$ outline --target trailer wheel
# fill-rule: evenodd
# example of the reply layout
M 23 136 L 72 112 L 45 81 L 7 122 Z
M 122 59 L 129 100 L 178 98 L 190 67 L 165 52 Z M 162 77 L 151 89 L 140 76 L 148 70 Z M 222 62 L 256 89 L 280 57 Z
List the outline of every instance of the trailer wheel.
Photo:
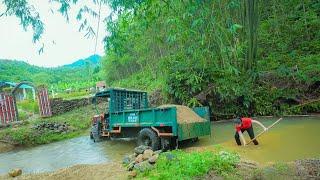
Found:
M 159 150 L 160 146 L 160 139 L 156 133 L 156 132 L 149 128 L 145 128 L 141 130 L 138 135 L 138 146 L 143 145 L 151 147 L 154 150 Z
M 99 120 L 96 124 L 92 125 L 90 134 L 90 138 L 93 139 L 94 142 L 98 142 L 100 141 L 101 131 L 101 123 Z

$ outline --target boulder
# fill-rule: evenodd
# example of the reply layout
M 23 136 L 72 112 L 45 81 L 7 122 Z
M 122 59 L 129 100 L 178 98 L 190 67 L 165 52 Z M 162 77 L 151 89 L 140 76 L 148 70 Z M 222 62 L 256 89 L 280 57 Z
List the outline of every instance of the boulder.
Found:
M 126 165 L 133 161 L 135 161 L 136 158 L 134 154 L 130 155 L 126 155 L 123 159 L 123 164 L 127 164 Z
M 134 166 L 134 170 L 135 169 L 138 171 L 143 172 L 151 169 L 154 167 L 147 161 L 143 161 L 143 162 L 135 164 Z
M 137 147 L 134 149 L 134 150 L 135 153 L 139 154 L 143 154 L 145 150 L 149 149 L 153 149 L 152 148 L 148 146 L 141 145 Z
M 128 172 L 129 171 L 132 171 L 135 165 L 135 164 L 134 160 L 133 162 L 130 162 L 127 167 Z
M 162 150 L 157 150 L 156 152 L 155 150 L 153 154 L 159 154 L 163 152 Z
M 135 162 L 138 163 L 139 163 L 143 161 L 143 154 L 140 154 L 136 157 Z
M 159 156 L 160 155 L 156 154 L 154 155 L 148 159 L 148 162 L 152 164 L 154 164 L 157 160 Z
M 15 169 L 11 170 L 8 174 L 10 175 L 8 176 L 15 177 L 20 176 L 22 174 L 22 170 L 20 169 Z
M 153 150 L 149 149 L 148 149 L 144 151 L 143 156 L 143 160 L 146 160 L 150 158 L 150 156 L 151 158 L 153 154 Z
M 133 178 L 137 176 L 137 172 L 135 171 L 131 171 L 128 176 L 128 178 Z

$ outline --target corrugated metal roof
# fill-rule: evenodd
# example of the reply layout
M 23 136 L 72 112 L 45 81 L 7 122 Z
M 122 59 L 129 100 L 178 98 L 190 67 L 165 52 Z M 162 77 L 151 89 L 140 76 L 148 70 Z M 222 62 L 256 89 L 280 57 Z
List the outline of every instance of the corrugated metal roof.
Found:
M 1 83 L 10 85 L 10 86 L 14 87 L 18 84 L 17 83 L 13 82 L 8 82 L 0 81 Z M 33 89 L 33 87 L 25 84 L 22 85 L 18 88 L 23 89 Z

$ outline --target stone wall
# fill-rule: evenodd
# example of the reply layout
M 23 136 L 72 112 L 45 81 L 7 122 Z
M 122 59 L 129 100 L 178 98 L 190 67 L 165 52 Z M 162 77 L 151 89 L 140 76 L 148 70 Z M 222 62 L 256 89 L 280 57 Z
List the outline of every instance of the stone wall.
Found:
M 68 112 L 74 110 L 74 109 L 86 106 L 92 104 L 92 99 L 93 98 L 72 99 L 74 100 L 64 100 L 61 98 L 57 98 L 53 99 L 50 99 L 50 104 L 52 112 L 53 115 L 62 114 L 66 112 Z
M 63 100 L 62 98 L 58 98 L 50 99 L 50 103 L 52 114 L 55 115 L 62 114 L 84 106 L 92 105 L 92 97 L 88 97 L 90 98 L 75 99 L 71 100 Z M 107 111 L 106 110 L 106 106 L 108 105 L 107 100 L 107 98 L 103 98 L 99 97 L 97 100 L 98 106 L 97 106 L 99 113 Z

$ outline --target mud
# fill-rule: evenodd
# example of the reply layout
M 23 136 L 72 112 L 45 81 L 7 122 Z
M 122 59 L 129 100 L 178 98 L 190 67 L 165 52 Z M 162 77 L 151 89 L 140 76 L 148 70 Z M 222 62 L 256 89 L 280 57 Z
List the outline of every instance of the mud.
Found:
M 8 152 L 14 149 L 15 147 L 15 146 L 8 143 L 0 142 L 0 153 Z

